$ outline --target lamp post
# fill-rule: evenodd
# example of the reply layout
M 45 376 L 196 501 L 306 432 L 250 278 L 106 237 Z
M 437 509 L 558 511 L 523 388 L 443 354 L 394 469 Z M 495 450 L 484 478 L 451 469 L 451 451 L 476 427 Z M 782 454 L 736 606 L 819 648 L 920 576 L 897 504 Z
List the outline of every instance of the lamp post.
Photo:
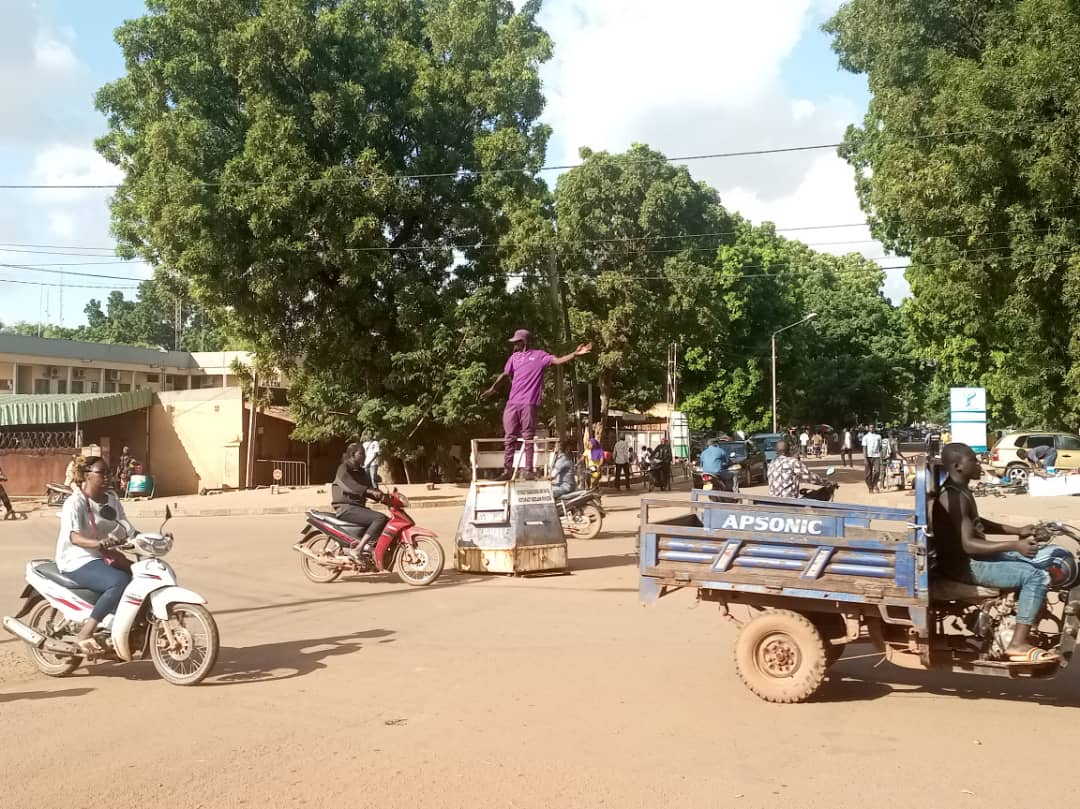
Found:
M 816 313 L 812 312 L 801 320 L 784 327 L 774 332 L 771 337 L 772 357 L 772 398 L 773 432 L 778 433 L 777 395 L 776 374 L 776 336 L 782 332 L 802 324 L 816 317 Z

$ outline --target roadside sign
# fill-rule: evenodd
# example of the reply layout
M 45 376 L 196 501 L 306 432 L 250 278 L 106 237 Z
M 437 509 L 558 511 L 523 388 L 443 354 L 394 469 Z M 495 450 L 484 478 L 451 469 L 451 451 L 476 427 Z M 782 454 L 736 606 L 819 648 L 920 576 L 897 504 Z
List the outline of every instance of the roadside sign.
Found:
M 986 403 L 986 393 L 984 388 L 967 387 L 963 388 L 950 388 L 950 423 L 953 442 L 968 444 L 976 452 L 987 452 L 986 440 L 987 432 Z
M 275 482 L 281 482 L 283 475 L 283 471 L 279 468 L 275 468 L 273 471 L 273 478 Z

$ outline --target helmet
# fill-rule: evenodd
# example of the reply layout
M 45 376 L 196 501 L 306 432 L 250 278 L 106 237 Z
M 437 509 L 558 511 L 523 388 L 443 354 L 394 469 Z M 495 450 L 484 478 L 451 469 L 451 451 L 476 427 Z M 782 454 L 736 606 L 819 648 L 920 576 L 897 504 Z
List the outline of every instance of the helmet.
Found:
M 144 533 L 136 536 L 133 541 L 138 553 L 152 557 L 159 557 L 167 555 L 171 549 L 173 542 L 173 537 L 170 535 L 164 535 L 156 533 Z
M 1034 560 L 1034 564 L 1043 569 L 1050 575 L 1050 589 L 1068 589 L 1076 582 L 1080 573 L 1080 566 L 1074 553 L 1062 547 L 1054 545 L 1048 545 L 1039 550 Z

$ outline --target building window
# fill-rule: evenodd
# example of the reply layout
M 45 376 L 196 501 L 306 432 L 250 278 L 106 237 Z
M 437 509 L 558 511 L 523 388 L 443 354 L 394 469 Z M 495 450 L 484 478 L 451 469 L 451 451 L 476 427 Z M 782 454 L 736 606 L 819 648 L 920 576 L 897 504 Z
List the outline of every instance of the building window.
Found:
M 12 387 L 12 380 L 8 379 L 0 379 L 0 391 L 10 391 Z
M 80 380 L 73 380 L 71 384 L 71 393 L 76 394 L 80 394 L 84 393 L 84 382 Z
M 126 383 L 122 383 L 118 385 L 118 392 L 131 392 L 131 385 Z
M 87 383 L 87 393 L 99 393 L 99 381 L 92 381 Z
M 34 394 L 46 394 L 50 393 L 50 379 L 34 379 Z
M 67 385 L 66 380 L 58 380 L 57 385 L 57 394 L 65 394 L 67 391 Z
M 146 381 L 149 383 L 155 383 L 159 382 L 159 374 L 146 374 Z
M 106 382 L 104 386 L 104 393 L 113 393 L 117 392 L 117 387 L 116 383 L 110 382 Z

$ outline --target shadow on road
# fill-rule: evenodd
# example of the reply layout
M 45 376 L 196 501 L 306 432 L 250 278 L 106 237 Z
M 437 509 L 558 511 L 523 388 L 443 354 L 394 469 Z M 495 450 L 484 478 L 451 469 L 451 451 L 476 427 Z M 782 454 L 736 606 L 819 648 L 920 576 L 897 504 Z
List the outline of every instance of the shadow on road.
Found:
M 58 691 L 39 691 L 0 693 L 0 704 L 26 700 L 41 700 L 59 698 L 79 697 L 87 694 L 93 691 L 93 688 L 74 688 Z
M 286 641 L 243 647 L 222 647 L 213 671 L 199 688 L 283 680 L 304 676 L 326 667 L 326 658 L 350 654 L 363 648 L 363 640 L 376 639 L 378 643 L 391 643 L 394 631 L 385 629 L 373 629 L 333 637 Z M 101 663 L 85 668 L 83 676 L 98 677 L 113 677 L 136 681 L 147 681 L 161 679 L 149 660 L 130 663 Z
M 362 639 L 378 639 L 379 643 L 392 643 L 393 630 L 374 629 L 327 638 L 291 641 L 236 648 L 223 647 L 213 673 L 204 686 L 218 686 L 284 680 L 304 676 L 326 667 L 325 659 L 354 653 L 363 648 Z
M 1002 700 L 1068 707 L 1080 707 L 1080 694 L 1076 693 L 1074 675 L 1066 670 L 1051 679 L 1015 679 L 931 671 L 910 670 L 879 662 L 881 656 L 873 655 L 860 659 L 841 659 L 832 667 L 828 680 L 815 697 L 814 702 L 835 702 L 868 701 L 896 694 L 905 695 L 947 696 L 973 700 Z
M 607 555 L 587 557 L 574 557 L 569 560 L 570 571 L 574 573 L 583 571 L 619 567 L 637 567 L 637 555 L 633 553 L 625 553 L 623 554 Z

